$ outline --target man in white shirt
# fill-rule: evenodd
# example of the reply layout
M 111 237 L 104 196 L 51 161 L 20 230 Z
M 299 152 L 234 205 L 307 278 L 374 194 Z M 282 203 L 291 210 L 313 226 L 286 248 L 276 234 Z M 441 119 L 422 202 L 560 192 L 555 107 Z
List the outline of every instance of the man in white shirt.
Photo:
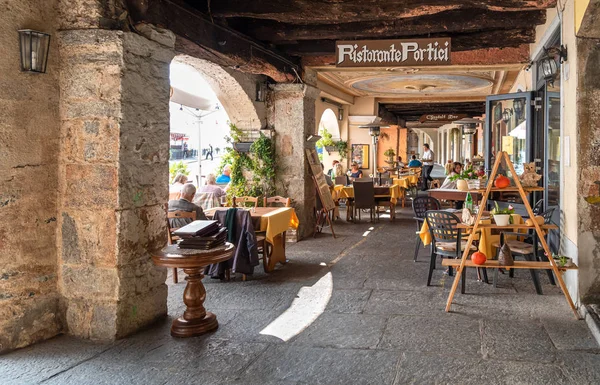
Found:
M 426 191 L 428 188 L 428 182 L 433 180 L 430 175 L 433 169 L 434 165 L 434 154 L 430 147 L 428 143 L 423 144 L 423 155 L 421 160 L 423 165 L 422 168 L 422 178 L 423 182 L 422 191 Z

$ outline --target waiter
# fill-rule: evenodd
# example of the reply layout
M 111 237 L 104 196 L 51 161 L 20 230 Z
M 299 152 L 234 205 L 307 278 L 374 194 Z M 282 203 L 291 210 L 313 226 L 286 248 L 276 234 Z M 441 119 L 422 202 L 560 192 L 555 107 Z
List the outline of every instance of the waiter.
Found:
M 430 176 L 434 166 L 434 154 L 430 147 L 428 143 L 423 144 L 423 155 L 421 160 L 423 165 L 422 168 L 422 178 L 423 182 L 422 191 L 426 191 L 428 188 L 428 182 L 433 180 Z

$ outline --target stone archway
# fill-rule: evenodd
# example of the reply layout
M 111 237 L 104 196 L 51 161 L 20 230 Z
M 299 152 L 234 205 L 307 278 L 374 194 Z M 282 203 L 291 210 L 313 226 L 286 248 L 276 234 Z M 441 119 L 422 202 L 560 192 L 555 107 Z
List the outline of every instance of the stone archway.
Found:
M 323 129 L 326 129 L 332 136 L 334 140 L 339 140 L 341 136 L 337 116 L 333 110 L 328 107 L 322 114 L 320 119 L 318 132 L 321 133 Z
M 265 126 L 265 116 L 264 103 L 254 101 L 256 97 L 256 85 L 252 76 L 228 69 L 208 61 L 185 55 L 178 55 L 172 60 L 175 62 L 186 64 L 196 69 L 210 86 L 225 109 L 232 123 L 241 129 L 248 130 L 258 130 Z

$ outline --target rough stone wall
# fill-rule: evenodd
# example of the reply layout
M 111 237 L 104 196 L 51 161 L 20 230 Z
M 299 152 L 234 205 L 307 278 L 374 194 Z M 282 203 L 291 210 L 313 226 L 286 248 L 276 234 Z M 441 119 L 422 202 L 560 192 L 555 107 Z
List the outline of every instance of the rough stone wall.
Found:
M 132 33 L 94 29 L 64 31 L 59 34 L 61 54 L 61 99 L 60 103 L 62 160 L 60 171 L 60 189 L 59 242 L 61 290 L 66 303 L 66 323 L 71 334 L 90 339 L 113 339 L 128 333 L 166 313 L 165 271 L 152 266 L 148 251 L 164 245 L 166 236 L 164 232 L 165 214 L 162 205 L 167 199 L 169 124 L 168 102 L 169 94 L 169 64 L 173 55 L 172 50 Z
M 277 164 L 276 190 L 278 195 L 289 196 L 292 200 L 300 221 L 300 227 L 298 233 L 301 237 L 306 237 L 311 235 L 314 229 L 315 219 L 314 213 L 316 190 L 311 175 L 305 153 L 305 149 L 315 145 L 306 141 L 307 135 L 314 133 L 315 124 L 315 101 L 320 92 L 317 88 L 311 86 L 299 84 L 276 84 L 271 92 L 267 116 L 269 124 L 274 126 Z
M 24 346 L 56 335 L 62 328 L 57 287 L 56 221 L 57 195 L 57 173 L 59 124 L 58 113 L 59 83 L 58 52 L 56 40 L 56 0 L 39 1 L 33 0 L 14 1 L 0 0 L 0 157 L 0 352 Z M 17 30 L 27 28 L 39 30 L 52 34 L 46 75 L 20 72 L 20 57 Z
M 580 295 L 584 303 L 600 303 L 600 112 L 600 39 L 588 38 L 578 38 L 577 48 L 578 58 L 578 83 L 579 95 L 577 103 L 578 109 L 578 147 L 579 183 L 578 190 L 579 234 L 578 239 L 579 285 Z

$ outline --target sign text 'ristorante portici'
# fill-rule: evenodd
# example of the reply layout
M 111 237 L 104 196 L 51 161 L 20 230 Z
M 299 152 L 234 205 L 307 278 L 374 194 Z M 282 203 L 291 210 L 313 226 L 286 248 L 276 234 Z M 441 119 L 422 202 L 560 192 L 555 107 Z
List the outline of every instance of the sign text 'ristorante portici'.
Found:
M 450 64 L 451 43 L 450 38 L 429 38 L 427 39 L 395 40 L 340 41 L 336 41 L 336 63 L 337 67 L 373 67 L 396 66 L 423 66 L 446 65 Z

